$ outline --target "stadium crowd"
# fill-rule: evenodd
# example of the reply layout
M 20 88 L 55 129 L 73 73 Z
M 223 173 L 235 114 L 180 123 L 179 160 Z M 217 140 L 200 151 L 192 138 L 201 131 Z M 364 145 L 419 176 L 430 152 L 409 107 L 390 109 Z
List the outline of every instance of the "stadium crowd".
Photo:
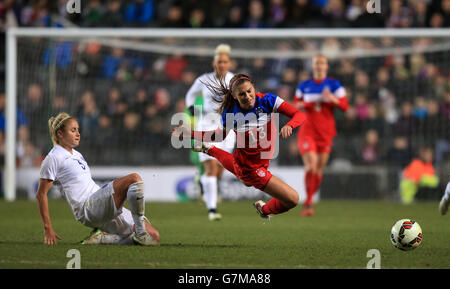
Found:
M 184 95 L 197 76 L 211 70 L 211 57 L 189 56 L 178 54 L 167 56 L 103 46 L 98 43 L 91 43 L 74 50 L 74 43 L 62 42 L 55 45 L 59 56 L 56 60 L 57 77 L 56 94 L 51 96 L 45 74 L 37 76 L 32 72 L 48 70 L 49 60 L 48 50 L 35 51 L 32 44 L 20 46 L 19 75 L 25 84 L 19 88 L 18 111 L 18 162 L 20 166 L 38 166 L 49 148 L 50 140 L 42 137 L 47 134 L 47 117 L 66 110 L 78 118 L 83 139 L 80 149 L 92 165 L 158 165 L 189 164 L 189 154 L 184 150 L 174 150 L 170 143 L 170 119 L 174 113 L 185 111 Z M 420 145 L 429 145 L 434 148 L 436 166 L 449 162 L 450 148 L 450 54 L 446 51 L 428 54 L 392 55 L 363 59 L 341 58 L 330 59 L 330 75 L 341 81 L 348 93 L 351 108 L 345 113 L 336 112 L 338 133 L 332 155 L 332 160 L 344 160 L 352 164 L 386 164 L 403 167 L 409 163 Z M 244 27 L 253 28 L 276 27 L 448 27 L 450 19 L 450 1 L 392 0 L 381 15 L 364 13 L 365 1 L 322 0 L 272 1 L 243 1 L 233 0 L 211 1 L 162 1 L 140 0 L 126 2 L 93 0 L 84 2 L 81 15 L 68 16 L 65 11 L 65 1 L 42 1 L 5 1 L 0 4 L 0 18 L 3 25 L 38 26 L 52 26 L 53 13 L 82 27 Z M 258 87 L 275 92 L 291 102 L 298 83 L 311 77 L 311 68 L 307 59 L 239 59 L 233 59 L 232 71 L 250 73 Z M 295 136 L 287 141 L 280 141 L 279 165 L 297 165 L 301 163 Z M 0 93 L 0 154 L 4 153 L 4 117 L 5 97 L 3 84 Z M 323 51 L 339 53 L 342 49 L 336 39 L 330 38 L 321 43 Z M 353 39 L 349 48 L 358 49 L 368 47 L 363 39 Z M 41 59 L 40 67 L 28 72 L 27 64 L 36 62 L 36 58 Z M 382 45 L 394 47 L 394 39 L 385 38 Z M 277 47 L 282 50 L 290 45 L 281 43 Z M 416 39 L 416 44 L 427 40 Z
M 25 26 L 51 26 L 58 16 L 68 19 L 76 25 L 84 27 L 142 27 L 237 28 L 334 27 L 450 27 L 450 0 L 401 0 L 381 1 L 381 14 L 371 14 L 366 11 L 367 0 L 219 0 L 215 1 L 199 0 L 132 0 L 128 1 L 112 0 L 81 0 L 81 14 L 68 15 L 66 8 L 67 0 L 52 1 L 48 0 L 5 0 L 0 5 L 0 18 L 2 22 L 14 22 L 18 25 Z

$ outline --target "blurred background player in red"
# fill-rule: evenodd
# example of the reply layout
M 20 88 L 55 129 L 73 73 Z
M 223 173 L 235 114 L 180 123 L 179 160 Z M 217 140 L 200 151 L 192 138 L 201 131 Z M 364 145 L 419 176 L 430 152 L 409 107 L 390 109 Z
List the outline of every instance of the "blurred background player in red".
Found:
M 305 111 L 307 118 L 304 124 L 298 132 L 298 146 L 305 168 L 305 175 L 304 179 L 307 197 L 302 207 L 302 216 L 314 216 L 313 203 L 313 197 L 315 192 L 319 189 L 322 179 L 324 168 L 331 152 L 333 138 L 337 135 L 334 116 L 334 108 L 336 107 L 345 112 L 348 108 L 348 103 L 345 89 L 338 80 L 328 77 L 328 71 L 329 67 L 327 58 L 323 54 L 318 54 L 312 60 L 313 78 L 300 83 L 297 87 L 294 102 L 294 106 Z
M 245 185 L 254 187 L 274 197 L 265 204 L 261 199 L 253 204 L 261 218 L 267 218 L 271 215 L 285 212 L 296 206 L 299 200 L 298 192 L 280 179 L 272 175 L 268 169 L 269 163 L 274 153 L 274 144 L 276 140 L 274 133 L 275 127 L 272 121 L 273 113 L 280 113 L 292 119 L 281 129 L 280 134 L 284 139 L 292 135 L 293 130 L 303 124 L 306 118 L 304 114 L 278 96 L 268 93 L 264 94 L 255 92 L 255 87 L 250 77 L 244 74 L 237 74 L 230 81 L 228 86 L 221 78 L 218 86 L 210 86 L 215 95 L 223 95 L 219 111 L 222 117 L 222 126 L 212 131 L 191 131 L 189 126 L 181 125 L 177 127 L 171 132 L 175 138 L 187 136 L 202 141 L 201 147 L 193 147 L 197 151 L 201 151 L 215 158 L 228 170 L 240 179 Z M 207 142 L 221 142 L 226 136 L 230 130 L 235 130 L 237 138 L 237 144 L 233 154 L 232 154 Z

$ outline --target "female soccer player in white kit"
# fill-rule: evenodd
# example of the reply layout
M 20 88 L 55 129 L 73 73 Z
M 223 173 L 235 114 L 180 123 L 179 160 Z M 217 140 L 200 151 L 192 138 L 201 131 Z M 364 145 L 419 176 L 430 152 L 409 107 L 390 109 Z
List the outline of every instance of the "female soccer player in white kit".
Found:
M 54 182 L 58 181 L 62 187 L 62 192 L 70 206 L 76 220 L 84 225 L 95 229 L 90 236 L 84 240 L 81 244 L 122 244 L 159 245 L 159 232 L 150 223 L 144 215 L 145 209 L 143 186 L 143 182 L 140 176 L 134 173 L 114 180 L 100 188 L 93 180 L 88 164 L 80 153 L 74 149 L 79 145 L 80 137 L 78 121 L 66 113 L 62 113 L 48 120 L 50 135 L 54 146 L 48 154 L 41 165 L 39 186 L 36 196 L 44 226 L 44 243 L 49 245 L 57 243 L 56 239 L 61 239 L 53 229 L 50 218 L 47 195 Z M 126 199 L 129 203 L 130 211 L 122 206 Z
M 204 74 L 197 78 L 188 91 L 185 99 L 186 105 L 190 110 L 192 115 L 194 115 L 194 105 L 196 97 L 200 94 L 203 98 L 203 108 L 195 129 L 199 131 L 207 131 L 214 130 L 220 126 L 221 118 L 216 112 L 220 105 L 220 98 L 223 96 L 216 96 L 208 89 L 207 85 L 216 82 L 223 78 L 225 83 L 229 83 L 234 74 L 229 71 L 231 64 L 230 57 L 231 47 L 225 44 L 222 44 L 216 47 L 213 62 L 214 72 Z M 223 173 L 223 168 L 216 159 L 204 153 L 199 152 L 199 160 L 204 166 L 205 171 L 200 180 L 207 209 L 208 209 L 208 218 L 211 220 L 220 220 L 221 216 L 217 211 L 218 181 L 221 177 Z M 217 147 L 231 153 L 234 147 L 236 137 L 233 131 L 227 135 L 223 142 L 217 143 Z M 207 117 L 214 114 L 218 118 Z

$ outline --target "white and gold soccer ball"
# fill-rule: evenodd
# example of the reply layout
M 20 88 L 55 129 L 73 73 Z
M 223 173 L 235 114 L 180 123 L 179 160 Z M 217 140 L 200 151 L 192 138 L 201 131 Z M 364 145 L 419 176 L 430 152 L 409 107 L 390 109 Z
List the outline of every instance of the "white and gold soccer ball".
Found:
M 416 221 L 409 219 L 401 219 L 394 224 L 391 230 L 390 239 L 393 245 L 397 248 L 401 250 L 406 251 L 412 250 L 416 248 L 421 244 L 423 236 L 422 234 L 422 230 L 420 226 Z

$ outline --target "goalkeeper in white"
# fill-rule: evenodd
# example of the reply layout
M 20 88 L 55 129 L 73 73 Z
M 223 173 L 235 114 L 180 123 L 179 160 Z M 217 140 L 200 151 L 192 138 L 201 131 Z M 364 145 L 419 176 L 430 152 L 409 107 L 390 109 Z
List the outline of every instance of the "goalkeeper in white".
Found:
M 44 243 L 49 245 L 57 244 L 57 239 L 61 240 L 60 236 L 54 231 L 50 218 L 47 195 L 54 182 L 58 181 L 62 187 L 63 194 L 70 206 L 76 220 L 84 225 L 95 229 L 81 244 L 122 244 L 159 245 L 159 233 L 150 223 L 144 215 L 145 209 L 143 186 L 143 182 L 140 176 L 134 173 L 114 180 L 100 188 L 93 180 L 88 164 L 80 153 L 73 148 L 79 146 L 80 138 L 78 121 L 66 113 L 61 113 L 57 116 L 49 119 L 49 130 L 54 146 L 43 161 L 40 172 L 40 181 L 36 197 L 44 227 Z M 129 203 L 130 211 L 122 206 L 126 199 Z

